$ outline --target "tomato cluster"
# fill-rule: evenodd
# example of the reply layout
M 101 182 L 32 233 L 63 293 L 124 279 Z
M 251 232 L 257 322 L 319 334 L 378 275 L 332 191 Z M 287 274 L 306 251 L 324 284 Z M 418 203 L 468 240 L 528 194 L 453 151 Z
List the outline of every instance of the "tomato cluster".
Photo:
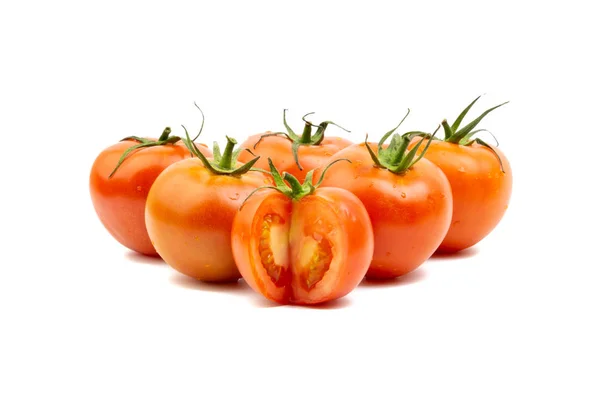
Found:
M 488 109 L 473 121 L 461 127 L 463 120 L 477 98 L 450 125 L 445 119 L 434 133 L 418 131 L 395 133 L 409 113 L 377 142 L 354 143 L 340 137 L 325 137 L 328 125 L 340 126 L 329 120 L 315 125 L 304 117 L 303 134 L 297 135 L 287 123 L 285 110 L 282 118 L 286 132 L 268 132 L 251 136 L 236 149 L 237 141 L 229 136 L 223 152 L 216 143 L 212 150 L 196 142 L 202 130 L 192 139 L 184 126 L 185 137 L 172 136 L 168 127 L 158 139 L 131 136 L 102 151 L 93 164 L 90 176 L 90 194 L 98 217 L 115 239 L 132 250 L 150 256 L 160 257 L 177 271 L 201 281 L 228 282 L 242 278 L 257 292 L 274 301 L 284 304 L 316 304 L 339 298 L 349 293 L 364 279 L 392 279 L 414 271 L 436 252 L 457 252 L 477 244 L 496 227 L 507 209 L 512 189 L 512 172 L 508 160 L 500 150 L 476 136 L 485 129 L 474 129 L 487 114 L 506 103 Z M 444 139 L 435 137 L 441 125 Z

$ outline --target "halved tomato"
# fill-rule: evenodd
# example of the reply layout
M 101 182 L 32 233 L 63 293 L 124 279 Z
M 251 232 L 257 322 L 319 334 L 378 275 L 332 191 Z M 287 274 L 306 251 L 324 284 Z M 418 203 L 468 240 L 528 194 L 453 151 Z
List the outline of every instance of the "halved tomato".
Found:
M 373 253 L 373 233 L 368 213 L 358 198 L 347 190 L 336 188 L 315 188 L 312 184 L 312 173 L 303 186 L 297 185 L 296 190 L 303 187 L 307 190 L 299 195 L 288 188 L 287 192 L 266 191 L 251 196 L 234 218 L 232 233 L 232 246 L 235 261 L 242 276 L 253 289 L 268 298 L 279 303 L 315 304 L 343 297 L 356 287 L 363 278 L 370 264 Z M 288 182 L 296 178 L 284 173 L 284 177 Z

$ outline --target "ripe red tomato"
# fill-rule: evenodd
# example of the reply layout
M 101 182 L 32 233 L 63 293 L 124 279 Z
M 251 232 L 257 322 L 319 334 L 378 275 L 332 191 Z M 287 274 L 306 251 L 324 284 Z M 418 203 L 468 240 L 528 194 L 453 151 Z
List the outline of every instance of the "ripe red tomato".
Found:
M 451 127 L 445 120 L 442 124 L 445 130 L 445 137 L 443 141 L 433 140 L 425 156 L 442 170 L 448 179 L 452 188 L 453 204 L 452 223 L 437 252 L 456 252 L 475 245 L 490 233 L 501 220 L 508 206 L 512 190 L 512 170 L 507 158 L 497 147 L 488 144 L 479 139 L 473 139 L 473 135 L 483 130 L 473 130 L 485 115 L 501 105 L 489 109 L 478 118 L 460 130 L 459 126 L 471 106 L 480 98 L 476 98 L 461 114 Z
M 329 124 L 338 125 L 330 121 L 325 121 L 318 125 L 314 125 L 305 119 L 308 114 L 303 117 L 305 124 L 304 133 L 300 136 L 295 134 L 287 124 L 284 109 L 284 123 L 288 133 L 280 133 L 267 132 L 250 136 L 240 147 L 249 149 L 255 154 L 261 156 L 256 165 L 257 168 L 268 169 L 268 159 L 270 158 L 278 170 L 288 173 L 303 181 L 308 171 L 324 166 L 327 160 L 338 151 L 352 144 L 349 140 L 339 137 L 327 137 L 323 135 Z M 245 152 L 240 155 L 240 161 L 247 162 L 253 157 L 251 153 Z M 313 135 L 311 127 L 317 127 L 317 131 Z
M 230 241 L 233 218 L 245 198 L 257 187 L 272 182 L 265 173 L 248 170 L 256 160 L 244 165 L 236 162 L 233 152 L 234 140 L 228 137 L 228 145 L 223 155 L 216 151 L 212 160 L 208 160 L 192 148 L 197 158 L 192 158 L 175 163 L 161 173 L 150 190 L 146 204 L 145 216 L 148 233 L 158 253 L 171 267 L 184 274 L 202 281 L 219 282 L 234 281 L 241 277 L 233 259 Z
M 375 242 L 373 259 L 366 275 L 369 278 L 393 278 L 409 273 L 418 267 L 432 255 L 442 241 L 449 227 L 452 209 L 451 189 L 447 179 L 441 170 L 428 160 L 415 158 L 416 153 L 405 153 L 410 137 L 395 134 L 389 147 L 383 144 L 386 138 L 393 133 L 392 129 L 379 143 L 357 144 L 346 148 L 335 154 L 332 159 L 350 159 L 352 164 L 338 163 L 333 166 L 323 181 L 322 186 L 331 186 L 345 189 L 353 193 L 361 200 L 369 214 L 373 229 Z
M 171 164 L 189 157 L 190 153 L 179 137 L 169 136 L 171 129 L 167 127 L 159 139 L 130 137 L 103 150 L 96 158 L 91 169 L 89 185 L 92 202 L 99 219 L 112 236 L 124 246 L 139 253 L 154 256 L 158 255 L 147 234 L 144 217 L 146 199 L 149 191 L 158 175 Z M 211 153 L 204 144 L 198 148 L 204 154 L 210 157 Z
M 312 184 L 312 172 L 303 185 L 290 175 L 284 173 L 284 179 L 290 183 L 293 190 L 287 187 L 278 176 L 280 191 L 266 191 L 252 196 L 235 216 L 231 238 L 234 258 L 245 281 L 257 292 L 278 303 L 315 304 L 333 300 L 344 296 L 356 287 L 363 278 L 369 266 L 373 252 L 373 234 L 368 214 L 358 198 L 348 191 L 337 188 L 316 188 Z

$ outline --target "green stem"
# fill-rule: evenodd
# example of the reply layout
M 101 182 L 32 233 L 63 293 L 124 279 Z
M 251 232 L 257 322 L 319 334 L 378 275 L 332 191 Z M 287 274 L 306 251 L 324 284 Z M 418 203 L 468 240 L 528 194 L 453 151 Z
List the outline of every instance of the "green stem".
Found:
M 310 144 L 311 142 L 312 127 L 310 123 L 306 123 L 301 137 L 300 139 L 300 143 L 305 144 Z
M 219 163 L 219 167 L 223 169 L 231 169 L 232 167 L 232 160 L 233 150 L 237 142 L 236 140 L 227 136 L 227 144 L 222 156 L 222 157 Z
M 159 141 L 164 141 L 168 139 L 171 132 L 171 128 L 170 127 L 166 127 L 163 131 L 161 135 L 158 140 Z
M 445 136 L 444 139 L 445 141 L 449 141 L 451 138 L 454 132 L 450 126 L 449 125 L 446 119 L 444 119 L 441 124 L 442 124 L 444 131 Z

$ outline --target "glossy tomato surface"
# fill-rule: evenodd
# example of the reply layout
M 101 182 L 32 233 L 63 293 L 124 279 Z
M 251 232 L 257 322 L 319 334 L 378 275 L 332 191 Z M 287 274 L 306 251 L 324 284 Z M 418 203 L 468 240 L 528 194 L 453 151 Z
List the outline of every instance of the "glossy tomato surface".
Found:
M 349 159 L 352 163 L 339 162 L 332 166 L 326 174 L 322 186 L 330 186 L 343 188 L 353 193 L 361 200 L 369 214 L 373 228 L 375 244 L 373 260 L 367 274 L 367 278 L 394 278 L 415 270 L 434 253 L 446 234 L 450 224 L 452 209 L 452 198 L 450 186 L 441 169 L 423 158 L 403 174 L 395 174 L 383 168 L 375 167 L 364 143 L 344 148 L 331 159 Z M 377 144 L 370 143 L 371 148 L 376 152 Z
M 114 238 L 127 248 L 146 255 L 156 256 L 157 254 L 147 234 L 144 215 L 147 196 L 150 189 L 158 175 L 166 168 L 174 163 L 190 157 L 190 151 L 181 143 L 163 145 L 138 149 L 129 154 L 113 176 L 108 178 L 125 151 L 139 142 L 128 140 L 112 145 L 100 153 L 93 164 L 90 175 L 89 187 L 92 201 L 96 212 L 102 223 Z M 211 153 L 205 145 L 197 145 L 204 154 L 210 157 Z
M 438 166 L 445 174 L 449 181 L 452 188 L 453 202 L 453 213 L 451 226 L 439 248 L 439 252 L 455 252 L 471 247 L 483 239 L 495 228 L 502 218 L 508 206 L 512 190 L 512 171 L 509 161 L 498 148 L 494 149 L 502 161 L 503 173 L 498 159 L 492 150 L 476 143 L 466 146 L 440 141 L 433 141 L 425 155 L 426 158 Z
M 227 175 L 215 175 L 206 168 L 199 159 L 194 158 L 181 161 L 166 169 L 156 180 L 148 196 L 146 207 L 146 224 L 150 238 L 159 254 L 170 266 L 182 273 L 199 280 L 214 282 L 236 281 L 240 275 L 233 259 L 231 247 L 231 229 L 234 216 L 244 200 L 256 187 L 272 183 L 264 173 L 252 171 L 238 177 Z
M 246 282 L 257 292 L 274 301 L 284 304 L 317 304 L 342 297 L 355 288 L 363 278 L 369 266 L 373 252 L 373 234 L 368 214 L 358 198 L 345 190 L 334 188 L 318 188 L 316 192 L 297 201 L 293 201 L 279 192 L 263 191 L 251 197 L 236 216 L 231 237 L 235 261 Z
M 349 140 L 339 137 L 328 137 L 327 135 L 319 145 L 300 145 L 298 149 L 298 157 L 302 170 L 299 169 L 294 159 L 292 151 L 292 144 L 289 140 L 282 136 L 271 136 L 265 137 L 261 140 L 261 135 L 272 133 L 267 131 L 266 133 L 253 135 L 248 138 L 240 147 L 247 148 L 257 155 L 262 156 L 255 165 L 255 167 L 268 170 L 268 158 L 271 158 L 276 168 L 282 173 L 285 171 L 293 175 L 302 182 L 308 171 L 324 166 L 326 161 L 334 154 L 340 150 L 352 144 Z M 247 162 L 254 158 L 250 153 L 244 151 L 239 156 L 240 161 Z M 254 147 L 257 142 L 259 144 Z

